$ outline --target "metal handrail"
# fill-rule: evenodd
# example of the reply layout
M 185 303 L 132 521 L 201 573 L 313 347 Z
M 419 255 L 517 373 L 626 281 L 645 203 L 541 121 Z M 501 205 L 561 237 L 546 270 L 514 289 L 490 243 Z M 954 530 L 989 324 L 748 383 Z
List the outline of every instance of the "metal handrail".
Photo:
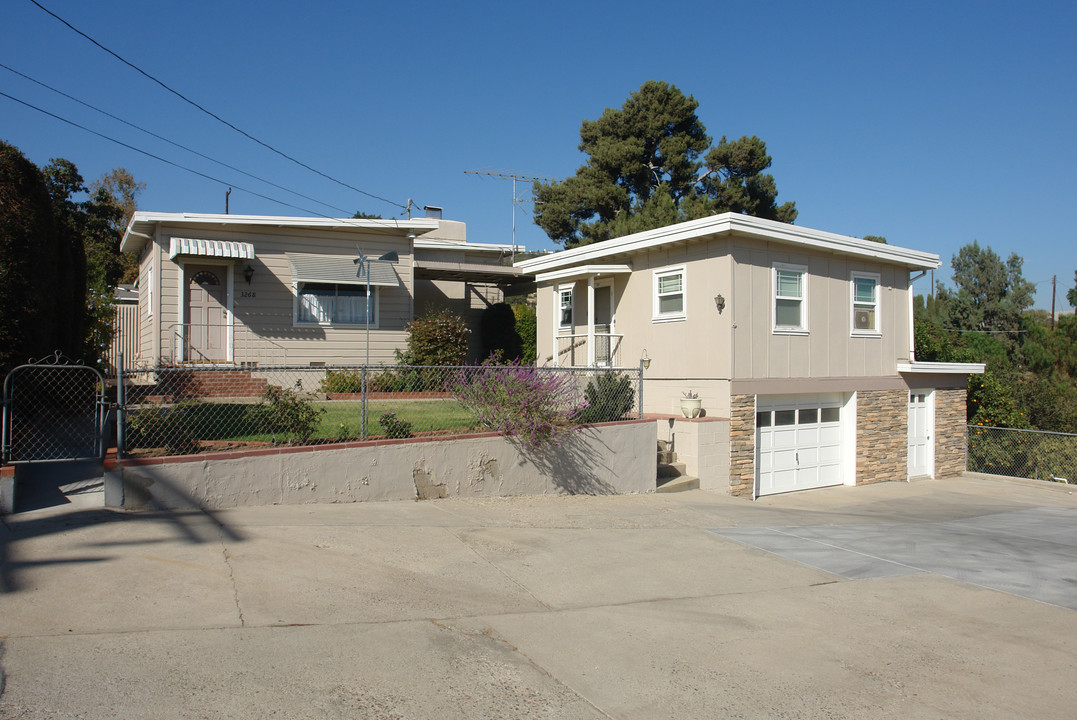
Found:
M 249 326 L 239 324 L 225 323 L 199 326 L 226 331 L 232 330 L 232 361 L 237 363 L 252 362 L 259 358 L 264 358 L 269 364 L 280 365 L 287 365 L 287 349 L 282 345 L 254 332 Z M 177 323 L 169 324 L 166 330 L 168 337 L 168 357 L 164 359 L 170 363 L 219 363 L 223 361 L 209 358 L 189 342 L 190 332 L 195 323 Z M 177 345 L 183 349 L 182 360 L 177 353 Z M 265 346 L 258 349 L 257 345 Z

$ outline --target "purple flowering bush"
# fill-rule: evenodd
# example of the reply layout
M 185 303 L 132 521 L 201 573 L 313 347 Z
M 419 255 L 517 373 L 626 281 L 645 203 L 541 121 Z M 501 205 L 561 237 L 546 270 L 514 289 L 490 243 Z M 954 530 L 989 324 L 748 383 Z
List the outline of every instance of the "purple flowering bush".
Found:
M 531 449 L 558 444 L 564 436 L 578 427 L 577 418 L 587 404 L 580 398 L 571 374 L 549 372 L 518 360 L 505 365 L 485 364 L 459 370 L 450 386 L 457 401 L 476 415 L 479 425 L 517 439 Z

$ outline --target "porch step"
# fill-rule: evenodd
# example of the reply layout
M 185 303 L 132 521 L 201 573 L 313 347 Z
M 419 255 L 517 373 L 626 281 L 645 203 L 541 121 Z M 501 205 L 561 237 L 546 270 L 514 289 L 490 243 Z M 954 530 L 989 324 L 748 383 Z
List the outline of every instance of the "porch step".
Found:
M 691 476 L 680 476 L 656 487 L 656 492 L 661 493 L 671 493 L 699 489 L 699 479 Z
M 128 397 L 135 402 L 170 402 L 189 399 L 254 398 L 262 395 L 268 384 L 266 379 L 252 377 L 250 370 L 236 368 L 208 370 L 190 369 L 170 370 L 161 374 L 157 383 L 153 385 L 139 386 L 130 388 Z
M 686 465 L 676 461 L 676 453 L 670 450 L 668 442 L 663 440 L 658 440 L 656 456 L 657 463 L 656 482 L 656 491 L 665 493 L 686 491 L 699 488 L 699 482 L 698 478 L 686 475 Z

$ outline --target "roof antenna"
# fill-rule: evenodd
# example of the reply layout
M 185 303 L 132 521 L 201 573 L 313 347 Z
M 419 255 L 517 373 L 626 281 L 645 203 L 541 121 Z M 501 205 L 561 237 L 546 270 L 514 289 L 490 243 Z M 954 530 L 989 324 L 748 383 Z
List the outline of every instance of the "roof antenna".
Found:
M 229 186 L 226 192 L 225 203 L 225 214 L 229 214 L 229 196 L 232 190 Z

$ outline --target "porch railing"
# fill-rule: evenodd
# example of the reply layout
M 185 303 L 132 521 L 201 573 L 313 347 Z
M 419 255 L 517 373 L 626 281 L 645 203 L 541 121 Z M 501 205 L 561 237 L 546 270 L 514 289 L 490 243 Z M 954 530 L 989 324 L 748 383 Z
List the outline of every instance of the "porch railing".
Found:
M 257 333 L 245 325 L 174 323 L 166 330 L 168 341 L 162 361 L 165 365 L 231 363 L 241 365 L 287 365 L 287 351 L 284 346 Z M 204 338 L 215 332 L 223 344 L 220 348 L 209 349 L 203 346 Z M 229 357 L 228 348 L 230 338 L 232 351 Z
M 601 333 L 595 332 L 594 337 L 594 355 L 592 360 L 588 350 L 588 334 L 558 335 L 556 339 L 557 347 L 555 364 L 562 367 L 587 367 L 594 365 L 601 367 L 620 367 L 620 350 L 623 334 Z

